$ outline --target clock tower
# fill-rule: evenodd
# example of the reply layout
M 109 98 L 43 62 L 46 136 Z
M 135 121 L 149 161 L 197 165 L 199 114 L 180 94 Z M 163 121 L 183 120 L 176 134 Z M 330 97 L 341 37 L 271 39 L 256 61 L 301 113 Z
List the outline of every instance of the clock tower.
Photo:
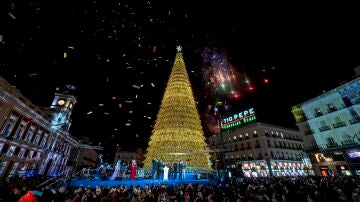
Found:
M 50 108 L 53 113 L 51 119 L 52 129 L 57 130 L 69 130 L 71 124 L 71 120 L 70 116 L 72 112 L 74 106 L 76 102 L 76 98 L 74 96 L 66 94 L 60 93 L 55 93 L 55 96 L 51 105 Z

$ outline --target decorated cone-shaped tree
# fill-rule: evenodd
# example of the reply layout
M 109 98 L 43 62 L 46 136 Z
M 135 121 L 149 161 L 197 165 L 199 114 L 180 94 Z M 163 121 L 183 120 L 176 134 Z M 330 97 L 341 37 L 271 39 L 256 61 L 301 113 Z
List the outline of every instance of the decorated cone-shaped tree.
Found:
M 149 143 L 144 163 L 145 167 L 151 167 L 151 161 L 155 158 L 164 162 L 170 163 L 182 161 L 186 162 L 187 167 L 196 170 L 208 170 L 210 169 L 208 148 L 205 139 L 195 101 L 192 91 L 191 86 L 181 51 L 181 47 L 179 46 L 168 82 L 153 131 Z

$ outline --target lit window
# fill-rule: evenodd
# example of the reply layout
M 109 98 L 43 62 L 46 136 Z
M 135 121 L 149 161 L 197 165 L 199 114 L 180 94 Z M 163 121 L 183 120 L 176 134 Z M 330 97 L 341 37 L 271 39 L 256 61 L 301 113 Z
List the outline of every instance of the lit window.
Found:
M 40 147 L 44 147 L 46 143 L 48 137 L 48 133 L 47 135 L 46 133 L 42 139 L 40 146 Z
M 14 163 L 12 168 L 9 174 L 11 176 L 15 174 L 19 164 L 17 161 L 16 163 Z
M 19 153 L 18 156 L 19 159 L 22 159 L 24 156 L 26 149 L 22 148 Z
M 1 132 L 3 136 L 8 137 L 10 134 L 14 126 L 17 119 L 17 117 L 16 117 L 12 115 L 11 114 L 10 118 L 7 119 L 6 123 L 5 123 L 2 131 Z
M 8 163 L 9 162 L 4 161 L 6 162 L 2 162 L 0 165 L 0 176 L 2 174 L 5 168 Z
M 41 135 L 43 131 L 42 130 L 38 130 L 38 131 L 34 140 L 33 144 L 36 145 L 39 143 Z
M 6 154 L 6 156 L 10 158 L 11 156 L 12 158 L 14 151 L 15 153 L 16 146 L 11 146 L 8 150 Z
M 27 134 L 24 141 L 27 143 L 29 143 L 31 140 L 35 131 L 35 126 L 31 126 L 27 133 Z
M 26 123 L 27 122 L 22 121 L 20 125 L 19 125 L 17 130 L 14 136 L 14 139 L 19 139 L 21 138 L 24 131 L 25 131 Z
M 28 154 L 28 158 L 30 158 L 30 160 L 33 156 L 34 152 L 32 149 Z
M 253 134 L 257 134 L 257 131 L 255 130 L 254 129 Z

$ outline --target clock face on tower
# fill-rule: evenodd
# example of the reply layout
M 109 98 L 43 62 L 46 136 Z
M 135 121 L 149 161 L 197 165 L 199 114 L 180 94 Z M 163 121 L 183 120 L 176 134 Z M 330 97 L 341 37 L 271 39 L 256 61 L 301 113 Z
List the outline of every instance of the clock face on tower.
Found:
M 58 99 L 58 103 L 57 101 L 58 105 L 62 105 L 61 106 L 65 104 L 65 100 L 61 99 L 59 101 Z

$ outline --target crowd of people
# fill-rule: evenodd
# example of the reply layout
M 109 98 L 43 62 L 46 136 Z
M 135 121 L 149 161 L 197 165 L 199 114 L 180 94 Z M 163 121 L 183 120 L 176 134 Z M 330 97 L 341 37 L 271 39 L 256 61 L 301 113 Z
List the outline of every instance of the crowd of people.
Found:
M 92 201 L 97 202 L 118 201 L 133 202 L 137 201 L 178 202 L 188 202 L 192 201 L 201 202 L 209 201 L 220 202 L 230 201 L 253 202 L 295 202 L 299 201 L 310 202 L 324 201 L 351 202 L 360 202 L 360 178 L 355 176 L 345 177 L 341 176 L 333 177 L 287 177 L 245 178 L 223 184 L 211 185 L 192 184 L 170 185 L 161 185 L 157 186 L 149 184 L 144 187 L 137 186 L 97 187 L 93 189 L 90 187 L 68 187 L 64 185 L 57 187 L 46 187 L 36 191 L 34 184 L 40 178 L 7 178 L 2 180 L 0 186 L 1 192 L 0 197 L 0 201 L 40 201 L 68 202 L 72 201 L 77 202 Z

